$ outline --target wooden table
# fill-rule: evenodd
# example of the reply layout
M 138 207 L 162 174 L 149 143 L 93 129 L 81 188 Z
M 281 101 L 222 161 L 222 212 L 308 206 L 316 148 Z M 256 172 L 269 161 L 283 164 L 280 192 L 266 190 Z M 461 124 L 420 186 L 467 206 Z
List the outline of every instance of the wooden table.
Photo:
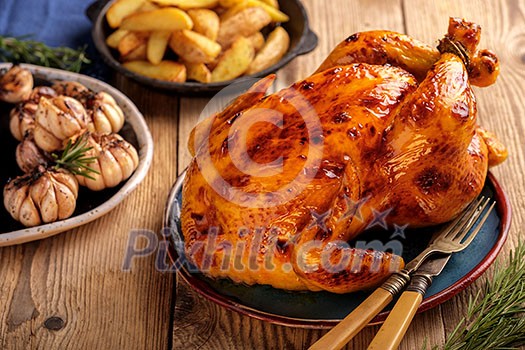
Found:
M 186 147 L 187 137 L 208 99 L 202 98 L 181 98 L 176 95 L 149 90 L 119 76 L 115 84 L 133 99 L 146 117 L 152 132 L 156 147 L 152 169 L 140 187 L 110 214 L 90 224 L 43 241 L 0 249 L 0 349 L 190 349 L 194 348 L 207 349 L 303 349 L 323 335 L 325 331 L 297 329 L 268 324 L 226 310 L 200 297 L 173 274 L 156 272 L 154 255 L 134 261 L 130 272 L 122 272 L 122 266 L 130 231 L 134 229 L 145 229 L 157 232 L 161 230 L 164 205 L 169 188 L 190 160 Z M 430 1 L 426 0 L 305 0 L 314 31 L 319 35 L 319 45 L 315 52 L 297 59 L 278 74 L 278 86 L 282 87 L 311 73 L 336 44 L 353 32 L 374 29 L 388 29 L 406 33 L 432 44 L 445 33 L 449 16 L 463 16 L 480 24 L 483 28 L 482 45 L 495 51 L 501 59 L 501 74 L 497 84 L 486 89 L 477 89 L 480 123 L 497 133 L 511 151 L 508 161 L 493 171 L 506 190 L 513 205 L 514 221 L 503 255 L 516 245 L 525 217 L 525 148 L 523 144 L 525 139 L 525 0 Z M 467 299 L 481 287 L 483 281 L 478 281 L 469 288 L 441 306 L 417 316 L 401 345 L 401 349 L 421 349 L 424 343 L 441 344 L 465 312 Z M 349 344 L 348 349 L 364 349 L 378 328 L 369 326 Z

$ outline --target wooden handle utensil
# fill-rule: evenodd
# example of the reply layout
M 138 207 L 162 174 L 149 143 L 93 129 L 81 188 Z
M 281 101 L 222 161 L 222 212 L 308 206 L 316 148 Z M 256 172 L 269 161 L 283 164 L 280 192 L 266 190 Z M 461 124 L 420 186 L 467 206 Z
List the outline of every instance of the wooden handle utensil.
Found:
M 394 296 L 398 294 L 403 289 L 410 279 L 410 277 L 406 271 L 404 270 L 394 274 L 379 288 L 374 291 L 371 295 L 343 320 L 308 349 L 311 350 L 335 350 L 340 349 L 361 330 L 382 310 L 392 301 Z
M 423 275 L 414 275 L 412 280 L 406 291 L 402 294 L 387 318 L 370 344 L 367 350 L 393 350 L 397 349 L 405 334 L 422 301 L 426 290 L 432 281 L 431 277 Z

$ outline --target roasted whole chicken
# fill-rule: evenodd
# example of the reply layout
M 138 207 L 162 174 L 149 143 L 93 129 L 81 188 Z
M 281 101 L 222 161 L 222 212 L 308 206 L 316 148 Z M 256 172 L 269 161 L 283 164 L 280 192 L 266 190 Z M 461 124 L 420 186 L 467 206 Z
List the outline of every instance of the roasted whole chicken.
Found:
M 385 31 L 376 31 L 353 34 L 339 45 L 313 75 L 277 93 L 265 96 L 275 77 L 270 76 L 260 81 L 223 111 L 201 122 L 192 133 L 189 144 L 193 157 L 184 182 L 181 220 L 187 260 L 210 276 L 250 284 L 267 284 L 277 288 L 345 293 L 375 287 L 404 265 L 402 258 L 391 253 L 353 248 L 346 243 L 372 225 L 423 227 L 447 222 L 459 214 L 483 189 L 488 167 L 501 163 L 507 156 L 506 149 L 493 134 L 478 126 L 476 101 L 471 85 L 487 86 L 495 82 L 499 72 L 499 61 L 493 52 L 476 49 L 481 35 L 479 25 L 451 17 L 448 32 L 436 50 L 403 34 Z

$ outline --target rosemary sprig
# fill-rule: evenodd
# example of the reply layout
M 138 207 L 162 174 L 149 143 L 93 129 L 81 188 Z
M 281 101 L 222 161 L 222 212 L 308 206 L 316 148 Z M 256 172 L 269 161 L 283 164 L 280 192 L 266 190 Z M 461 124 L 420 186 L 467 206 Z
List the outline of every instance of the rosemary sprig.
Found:
M 475 297 L 469 299 L 467 314 L 460 322 L 442 347 L 434 347 L 433 349 L 451 350 L 506 349 L 515 349 L 525 344 L 525 242 L 520 241 L 516 249 L 511 253 L 506 267 L 500 269 L 496 264 L 496 271 L 493 278 L 488 280 L 483 289 L 478 292 Z
M 84 155 L 94 147 L 88 146 L 88 139 L 85 134 L 84 134 L 73 143 L 71 139 L 68 142 L 60 157 L 56 153 L 51 154 L 56 164 L 54 168 L 63 168 L 68 170 L 74 174 L 82 176 L 94 180 L 96 179 L 90 174 L 101 174 L 96 170 L 88 166 L 95 161 L 98 157 L 87 157 Z
M 86 46 L 76 49 L 65 47 L 50 47 L 40 42 L 33 40 L 24 40 L 28 36 L 20 37 L 10 37 L 0 36 L 0 61 L 16 63 L 28 63 L 43 66 L 57 68 L 70 71 L 77 72 L 81 70 L 83 64 L 88 64 L 91 62 L 86 55 Z

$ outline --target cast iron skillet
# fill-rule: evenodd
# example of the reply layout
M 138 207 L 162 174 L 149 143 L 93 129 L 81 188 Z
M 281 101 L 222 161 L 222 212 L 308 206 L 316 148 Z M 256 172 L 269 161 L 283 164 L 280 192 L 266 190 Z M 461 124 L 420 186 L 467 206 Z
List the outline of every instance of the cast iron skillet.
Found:
M 233 82 L 243 81 L 243 77 L 237 79 L 224 82 L 206 84 L 195 82 L 178 83 L 163 81 L 142 76 L 126 69 L 122 66 L 116 58 L 116 52 L 108 47 L 105 42 L 105 38 L 113 31 L 109 26 L 105 18 L 105 14 L 110 6 L 115 0 L 98 0 L 86 10 L 86 13 L 93 23 L 92 36 L 96 47 L 102 56 L 105 62 L 112 68 L 128 77 L 148 86 L 184 93 L 193 94 L 202 94 L 215 92 L 219 91 Z M 280 9 L 290 17 L 290 21 L 282 25 L 290 35 L 290 48 L 286 55 L 276 64 L 269 68 L 253 75 L 250 77 L 262 77 L 275 72 L 283 67 L 296 57 L 311 52 L 317 46 L 318 40 L 317 36 L 309 27 L 308 17 L 305 9 L 299 0 L 280 0 Z

